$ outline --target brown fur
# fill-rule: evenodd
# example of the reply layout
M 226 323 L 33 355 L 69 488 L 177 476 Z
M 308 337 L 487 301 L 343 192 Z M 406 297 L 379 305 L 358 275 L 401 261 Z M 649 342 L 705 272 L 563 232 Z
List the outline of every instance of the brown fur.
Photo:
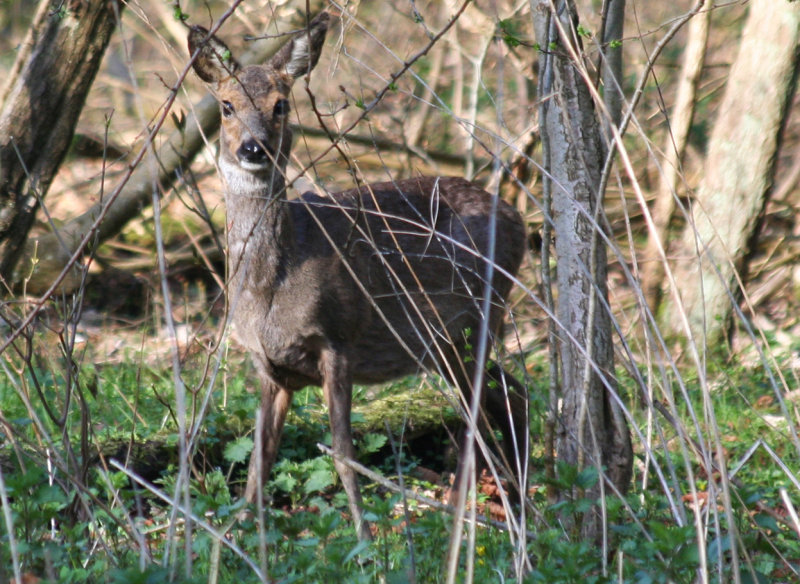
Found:
M 208 39 L 206 31 L 194 26 L 189 37 L 190 52 L 198 52 L 194 68 L 211 86 L 222 105 L 223 115 L 219 164 L 225 184 L 229 231 L 229 301 L 238 338 L 251 353 L 262 381 L 262 400 L 246 492 L 248 500 L 256 499 L 275 459 L 292 392 L 310 384 L 322 386 L 329 411 L 333 448 L 340 455 L 355 458 L 350 422 L 352 384 L 384 382 L 431 367 L 458 386 L 468 404 L 476 365 L 475 349 L 482 326 L 482 299 L 488 288 L 485 279 L 493 213 L 496 224 L 495 268 L 491 283 L 492 304 L 487 327 L 491 340 L 502 324 L 504 302 L 523 256 L 525 233 L 518 212 L 462 178 L 428 177 L 376 184 L 325 196 L 307 192 L 292 202 L 286 199 L 284 172 L 292 142 L 286 113 L 291 82 L 316 65 L 329 18 L 323 13 L 265 65 L 241 68 L 218 39 Z M 496 364 L 484 370 L 483 404 L 503 433 L 506 458 L 514 468 L 523 468 L 527 452 L 527 402 L 524 389 Z M 336 466 L 346 490 L 361 537 L 370 535 L 361 520 L 360 495 L 354 471 L 337 460 Z

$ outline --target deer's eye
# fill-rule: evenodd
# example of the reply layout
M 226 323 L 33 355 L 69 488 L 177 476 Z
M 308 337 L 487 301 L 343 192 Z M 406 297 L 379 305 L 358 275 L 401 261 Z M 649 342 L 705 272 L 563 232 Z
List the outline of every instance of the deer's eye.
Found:
M 287 99 L 282 98 L 277 101 L 274 106 L 273 112 L 273 116 L 284 116 L 288 114 L 290 110 L 290 105 Z
M 222 115 L 227 118 L 234 114 L 235 110 L 231 102 L 227 101 L 221 101 L 222 109 Z

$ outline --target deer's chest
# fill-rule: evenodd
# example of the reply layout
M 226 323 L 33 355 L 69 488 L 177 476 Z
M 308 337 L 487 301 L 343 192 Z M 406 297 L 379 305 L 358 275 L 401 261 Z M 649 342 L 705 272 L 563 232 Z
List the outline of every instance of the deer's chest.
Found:
M 326 346 L 336 338 L 336 333 L 326 329 L 326 321 L 335 321 L 336 309 L 326 306 L 318 291 L 308 288 L 301 291 L 284 289 L 276 290 L 268 302 L 263 296 L 243 291 L 238 308 L 234 314 L 237 338 L 266 371 L 269 376 L 282 385 L 291 389 L 298 389 L 310 384 L 319 385 L 322 380 L 321 355 Z M 321 310 L 329 314 L 327 319 Z

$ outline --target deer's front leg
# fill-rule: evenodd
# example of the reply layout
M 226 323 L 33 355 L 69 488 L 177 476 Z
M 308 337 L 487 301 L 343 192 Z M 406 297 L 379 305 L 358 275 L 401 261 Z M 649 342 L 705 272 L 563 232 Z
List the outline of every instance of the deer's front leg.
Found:
M 333 451 L 339 455 L 354 460 L 356 456 L 350 420 L 352 396 L 352 379 L 347 358 L 344 352 L 328 349 L 323 352 L 323 390 L 329 413 Z M 371 534 L 367 525 L 363 519 L 361 495 L 355 471 L 336 457 L 335 466 L 346 492 L 359 539 L 364 540 L 371 539 Z
M 270 472 L 277 455 L 285 419 L 292 400 L 292 393 L 287 389 L 278 385 L 271 380 L 265 379 L 262 386 L 261 403 L 259 412 L 256 419 L 255 443 L 253 452 L 251 456 L 245 493 L 246 502 L 252 503 L 263 494 L 263 487 L 269 477 Z

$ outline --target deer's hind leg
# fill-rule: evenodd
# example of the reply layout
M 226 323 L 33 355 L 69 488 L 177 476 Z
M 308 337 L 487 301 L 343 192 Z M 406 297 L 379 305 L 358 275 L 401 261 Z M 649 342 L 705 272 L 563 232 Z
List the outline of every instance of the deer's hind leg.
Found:
M 477 430 L 482 436 L 487 436 L 484 412 L 485 390 L 480 393 L 480 401 L 478 417 L 474 422 L 475 426 L 471 428 L 471 422 L 465 418 L 461 429 L 458 434 L 457 443 L 458 454 L 455 476 L 448 497 L 449 504 L 454 505 L 458 503 L 463 481 L 468 478 L 469 472 L 475 480 L 483 464 L 483 459 L 480 455 L 480 450 L 476 442 L 473 442 L 472 459 L 467 451 L 467 444 L 471 432 Z M 457 388 L 461 397 L 461 404 L 465 411 L 470 411 L 473 397 L 473 384 L 476 367 L 474 354 L 463 346 L 456 346 L 451 348 L 452 352 L 443 367 L 445 376 L 450 383 Z M 469 482 L 463 486 L 469 489 Z
M 494 423 L 500 428 L 503 438 L 502 449 L 504 457 L 504 465 L 508 470 L 508 477 L 518 495 L 524 493 L 528 467 L 530 431 L 527 389 L 498 364 L 491 361 L 485 371 L 484 389 L 486 410 Z
M 483 369 L 480 399 L 479 417 L 475 422 L 478 430 L 489 445 L 495 442 L 492 430 L 493 425 L 500 429 L 502 436 L 502 457 L 507 476 L 516 494 L 525 491 L 519 488 L 526 474 L 529 449 L 529 431 L 527 390 L 498 364 L 490 362 L 488 366 L 480 364 Z M 450 360 L 448 377 L 460 390 L 465 406 L 469 409 L 472 399 L 476 368 L 478 364 L 472 350 L 457 351 L 457 357 Z M 458 464 L 453 488 L 450 494 L 450 504 L 455 503 L 458 497 L 458 491 L 462 478 L 470 465 L 466 455 L 465 444 L 469 428 L 465 428 L 460 437 Z M 475 459 L 474 472 L 478 473 L 484 462 L 483 459 Z

